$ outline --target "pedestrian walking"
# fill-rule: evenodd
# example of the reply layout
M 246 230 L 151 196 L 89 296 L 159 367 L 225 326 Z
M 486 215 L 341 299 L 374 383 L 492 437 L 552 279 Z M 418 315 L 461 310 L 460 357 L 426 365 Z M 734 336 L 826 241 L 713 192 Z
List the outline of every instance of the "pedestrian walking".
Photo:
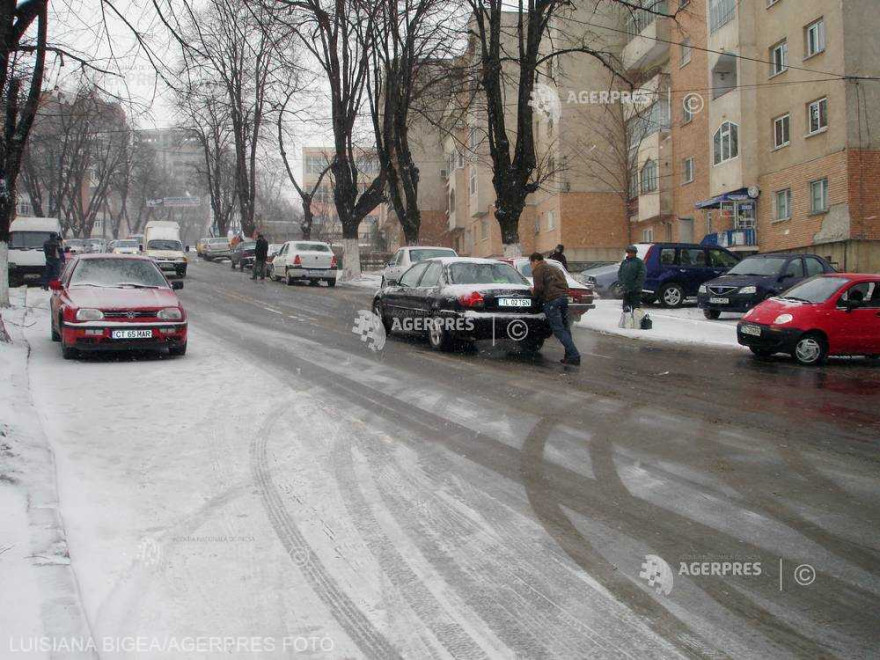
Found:
M 566 270 L 568 270 L 567 260 L 564 254 L 564 245 L 560 244 L 556 246 L 554 251 L 549 255 L 549 259 L 557 261 L 561 263 Z
M 45 257 L 45 267 L 43 275 L 42 286 L 43 290 L 47 290 L 50 282 L 59 278 L 62 264 L 64 260 L 63 246 L 59 235 L 53 232 L 43 245 L 43 249 Z
M 264 238 L 262 234 L 258 234 L 256 241 L 254 254 L 255 258 L 252 275 L 252 279 L 256 281 L 258 274 L 261 280 L 265 280 L 266 265 L 268 254 L 268 241 Z
M 575 345 L 570 331 L 568 309 L 568 284 L 564 273 L 556 267 L 548 265 L 540 253 L 534 253 L 529 257 L 533 279 L 533 294 L 539 302 L 555 336 L 565 348 L 565 356 L 560 362 L 565 365 L 580 366 L 581 356 Z
M 646 277 L 646 267 L 642 259 L 637 256 L 638 252 L 636 246 L 631 245 L 626 248 L 626 256 L 620 265 L 618 272 L 618 281 L 623 292 L 623 310 L 632 312 L 641 306 L 642 293 Z

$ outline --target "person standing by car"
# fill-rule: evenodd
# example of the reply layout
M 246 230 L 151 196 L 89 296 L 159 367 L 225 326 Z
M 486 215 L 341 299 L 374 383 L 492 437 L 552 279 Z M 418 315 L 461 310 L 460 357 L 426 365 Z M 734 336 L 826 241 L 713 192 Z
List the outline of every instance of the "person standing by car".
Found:
M 252 279 L 256 281 L 258 274 L 261 280 L 265 280 L 266 264 L 268 256 L 268 250 L 269 246 L 268 241 L 264 238 L 262 234 L 258 234 L 256 240 L 254 256 L 254 263 L 252 273 Z
M 64 259 L 63 247 L 58 233 L 51 233 L 49 238 L 43 243 L 43 249 L 45 256 L 45 267 L 42 284 L 43 290 L 48 290 L 48 286 L 50 282 L 59 278 L 62 264 Z
M 564 245 L 560 244 L 556 246 L 554 251 L 549 255 L 548 259 L 557 261 L 561 263 L 566 270 L 568 270 L 568 266 L 566 257 L 564 255 Z
M 647 273 L 645 263 L 637 256 L 638 251 L 635 245 L 631 245 L 626 248 L 626 256 L 620 265 L 618 272 L 618 280 L 623 293 L 623 309 L 632 311 L 641 306 L 642 293 Z
M 548 265 L 540 253 L 534 253 L 529 257 L 533 279 L 533 293 L 535 297 L 542 305 L 543 311 L 550 325 L 554 335 L 565 348 L 565 357 L 561 360 L 562 364 L 573 366 L 580 366 L 581 356 L 574 343 L 569 329 L 568 306 L 568 284 L 563 272 L 556 267 Z

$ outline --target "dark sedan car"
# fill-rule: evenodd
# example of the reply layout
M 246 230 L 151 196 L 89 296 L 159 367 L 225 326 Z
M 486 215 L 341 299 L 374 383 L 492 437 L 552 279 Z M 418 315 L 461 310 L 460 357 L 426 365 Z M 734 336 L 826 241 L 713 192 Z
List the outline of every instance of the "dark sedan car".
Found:
M 698 295 L 698 304 L 708 319 L 718 319 L 722 312 L 745 312 L 763 301 L 788 289 L 813 276 L 836 272 L 832 265 L 820 257 L 809 254 L 762 254 L 747 257 L 724 275 L 707 282 L 700 287 Z
M 452 257 L 427 260 L 412 266 L 397 280 L 388 280 L 374 297 L 373 310 L 381 319 L 387 333 L 398 332 L 425 334 L 435 350 L 452 350 L 457 340 L 467 342 L 490 340 L 518 346 L 522 352 L 533 353 L 540 350 L 551 329 L 538 304 L 532 297 L 529 282 L 511 265 L 493 260 Z
M 255 256 L 255 251 L 256 241 L 242 241 L 235 246 L 231 251 L 229 255 L 233 271 L 237 266 L 242 271 L 247 267 L 253 267 Z

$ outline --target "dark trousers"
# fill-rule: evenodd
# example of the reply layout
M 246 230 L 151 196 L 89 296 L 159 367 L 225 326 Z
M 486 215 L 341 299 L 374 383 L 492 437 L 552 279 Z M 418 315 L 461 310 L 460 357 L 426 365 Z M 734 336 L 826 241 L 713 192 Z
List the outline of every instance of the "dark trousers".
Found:
M 266 259 L 255 259 L 253 266 L 252 273 L 252 279 L 257 279 L 258 275 L 260 279 L 265 279 L 266 265 Z
M 554 335 L 560 342 L 563 346 L 565 350 L 565 358 L 568 360 L 580 360 L 580 354 L 573 341 L 569 328 L 568 305 L 567 297 L 564 296 L 543 304 L 543 311 L 550 325 Z
M 48 287 L 49 282 L 58 279 L 60 275 L 61 265 L 61 260 L 57 258 L 47 258 L 42 281 L 41 283 L 44 288 Z
M 624 292 L 622 305 L 624 309 L 628 308 L 632 310 L 641 307 L 642 295 L 640 291 L 635 291 L 631 292 Z

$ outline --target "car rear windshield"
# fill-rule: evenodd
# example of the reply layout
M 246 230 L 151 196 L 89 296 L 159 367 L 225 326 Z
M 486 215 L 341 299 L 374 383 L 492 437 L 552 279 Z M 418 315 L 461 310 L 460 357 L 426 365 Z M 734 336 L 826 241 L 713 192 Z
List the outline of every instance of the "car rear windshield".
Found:
M 296 243 L 294 247 L 295 251 L 327 252 L 331 251 L 328 245 L 320 243 Z
M 182 245 L 179 241 L 164 239 L 155 239 L 148 242 L 147 249 L 152 250 L 182 251 Z
M 140 287 L 168 287 L 167 281 L 164 276 L 151 261 L 140 259 L 108 258 L 95 259 L 81 258 L 71 276 L 69 286 L 89 286 L 109 288 Z
M 787 257 L 755 257 L 745 259 L 728 271 L 728 275 L 757 276 L 769 276 L 776 275 L 780 271 L 787 260 Z
M 455 251 L 450 249 L 419 249 L 410 251 L 410 258 L 412 263 L 420 262 L 429 259 L 441 257 L 452 257 L 456 256 Z
M 21 249 L 42 248 L 44 243 L 50 238 L 51 232 L 11 232 L 10 237 L 9 249 Z
M 251 250 L 255 249 L 256 242 L 242 242 L 239 247 L 243 250 Z
M 228 245 L 229 243 L 228 239 L 222 238 L 215 238 L 208 240 L 209 244 L 214 245 Z
M 524 284 L 528 283 L 518 271 L 508 264 L 454 263 L 449 267 L 450 283 L 455 284 Z
M 827 300 L 849 281 L 845 278 L 831 277 L 816 277 L 799 284 L 782 294 L 782 298 L 792 299 L 812 303 L 821 303 Z

